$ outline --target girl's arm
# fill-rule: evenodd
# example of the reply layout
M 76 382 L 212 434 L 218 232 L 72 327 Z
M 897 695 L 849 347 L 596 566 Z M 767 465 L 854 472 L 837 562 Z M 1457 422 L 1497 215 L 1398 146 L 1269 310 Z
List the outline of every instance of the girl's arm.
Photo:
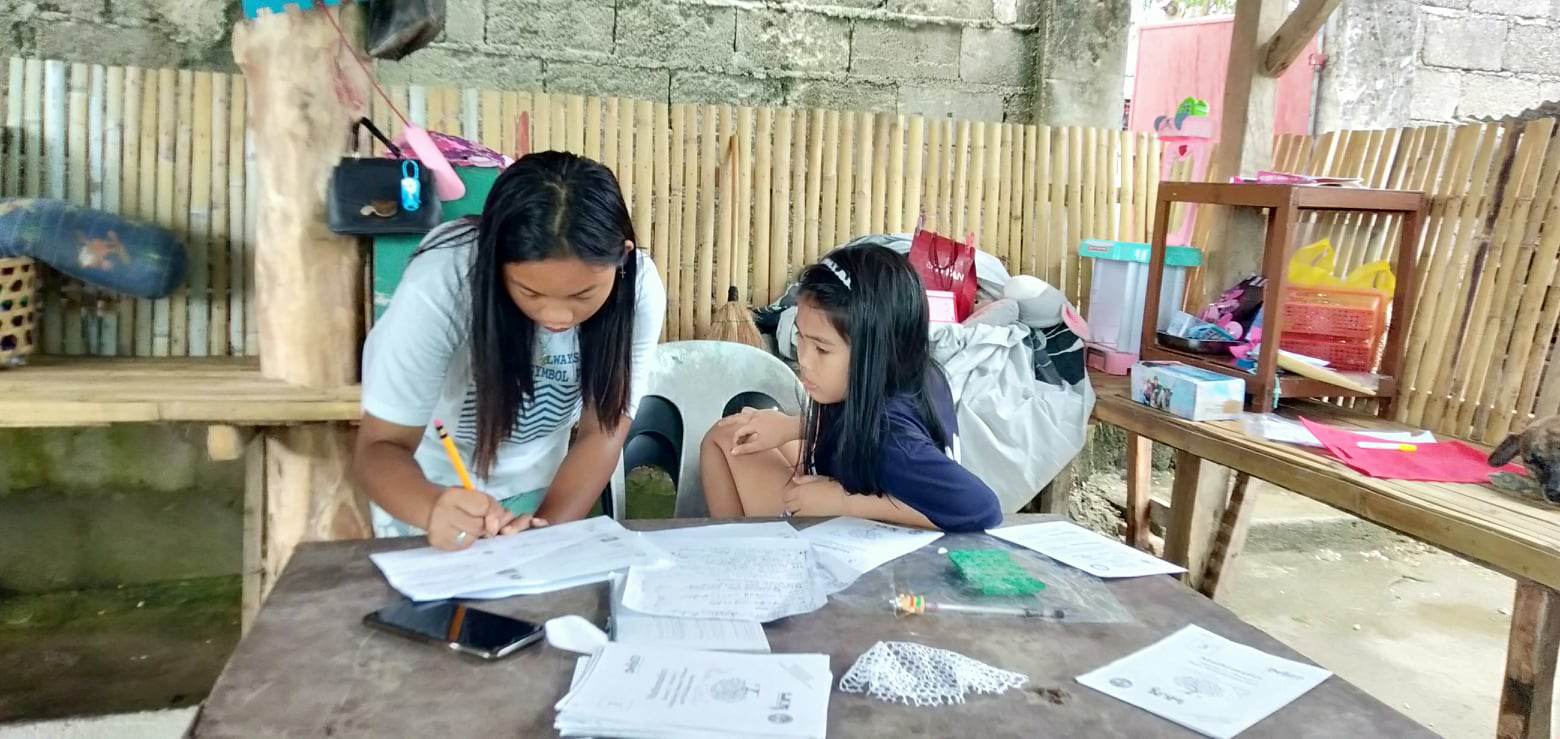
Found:
M 509 514 L 489 496 L 481 491 L 441 487 L 428 480 L 413 456 L 423 432 L 421 428 L 396 424 L 365 413 L 357 436 L 351 464 L 351 475 L 360 490 L 391 515 L 425 530 L 431 545 L 443 549 L 462 549 L 481 537 L 494 535 L 507 526 L 517 530 L 531 524 L 529 519 L 516 525 Z
M 788 485 L 784 493 L 785 510 L 792 515 L 807 517 L 849 516 L 927 529 L 939 529 L 937 525 L 921 512 L 890 495 L 849 494 L 834 478 L 818 476 L 798 476 Z
M 616 469 L 632 421 L 626 416 L 621 417 L 614 428 L 609 429 L 602 426 L 594 409 L 587 405 L 582 412 L 575 439 L 549 487 L 537 516 L 551 523 L 559 523 L 581 519 L 588 515 Z
M 890 495 L 846 495 L 846 515 L 873 520 L 919 528 L 935 530 L 939 528 L 922 513 Z

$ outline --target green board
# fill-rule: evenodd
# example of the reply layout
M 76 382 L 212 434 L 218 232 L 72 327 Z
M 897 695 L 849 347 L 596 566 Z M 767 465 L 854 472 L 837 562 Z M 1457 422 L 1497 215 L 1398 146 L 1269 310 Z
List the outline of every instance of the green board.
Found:
M 372 272 L 374 308 L 373 315 L 376 321 L 383 315 L 412 255 L 423 238 L 418 235 L 394 235 L 374 238 Z M 500 172 L 498 168 L 458 167 L 456 171 L 466 186 L 466 194 L 459 199 L 442 203 L 442 215 L 444 222 L 481 213 L 485 200 Z

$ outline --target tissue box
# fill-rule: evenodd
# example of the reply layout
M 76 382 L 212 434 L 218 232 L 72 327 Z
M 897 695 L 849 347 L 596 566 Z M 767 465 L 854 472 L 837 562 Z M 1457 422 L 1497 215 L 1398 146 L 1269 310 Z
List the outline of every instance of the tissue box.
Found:
M 1243 380 L 1176 362 L 1155 362 L 1137 362 L 1130 370 L 1132 396 L 1135 401 L 1192 421 L 1234 420 L 1238 418 L 1243 408 L 1245 385 Z

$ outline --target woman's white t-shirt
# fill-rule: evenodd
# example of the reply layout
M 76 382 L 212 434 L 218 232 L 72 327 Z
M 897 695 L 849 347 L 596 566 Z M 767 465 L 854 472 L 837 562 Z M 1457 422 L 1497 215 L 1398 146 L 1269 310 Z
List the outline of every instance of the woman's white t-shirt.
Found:
M 475 452 L 476 390 L 473 380 L 469 342 L 470 310 L 469 269 L 476 250 L 476 225 L 469 221 L 456 221 L 439 227 L 424 237 L 421 253 L 410 262 L 383 317 L 376 322 L 366 341 L 363 363 L 362 403 L 364 412 L 391 423 L 425 428 L 415 459 L 431 483 L 454 487 L 460 483 L 431 423 L 435 419 L 443 421 L 468 467 Z M 567 451 L 572 430 L 582 410 L 578 329 L 555 333 L 539 330 L 533 358 L 534 396 L 521 405 L 511 437 L 500 444 L 493 469 L 487 477 L 476 480 L 478 487 L 499 500 L 546 489 L 550 484 Z M 666 292 L 652 259 L 638 252 L 629 413 L 634 414 L 645 391 L 650 359 L 664 323 Z M 374 506 L 375 531 L 402 533 L 387 513 Z

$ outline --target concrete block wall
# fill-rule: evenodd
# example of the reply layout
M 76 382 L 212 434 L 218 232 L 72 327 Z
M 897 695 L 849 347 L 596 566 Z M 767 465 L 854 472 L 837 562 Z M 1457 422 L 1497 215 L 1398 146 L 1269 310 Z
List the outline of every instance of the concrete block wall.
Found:
M 1129 0 L 568 0 L 447 0 L 449 22 L 441 40 L 401 62 L 381 64 L 381 78 L 392 83 L 448 84 L 567 93 L 628 96 L 676 102 L 806 106 L 1068 125 L 1118 126 Z M 232 69 L 229 26 L 239 14 L 237 0 L 0 0 L 0 57 L 16 54 L 95 63 Z
M 1560 99 L 1560 0 L 1345 0 L 1329 23 L 1325 44 L 1328 62 L 1323 74 L 1318 109 L 1318 131 L 1441 123 L 1468 118 L 1515 114 L 1542 102 Z

